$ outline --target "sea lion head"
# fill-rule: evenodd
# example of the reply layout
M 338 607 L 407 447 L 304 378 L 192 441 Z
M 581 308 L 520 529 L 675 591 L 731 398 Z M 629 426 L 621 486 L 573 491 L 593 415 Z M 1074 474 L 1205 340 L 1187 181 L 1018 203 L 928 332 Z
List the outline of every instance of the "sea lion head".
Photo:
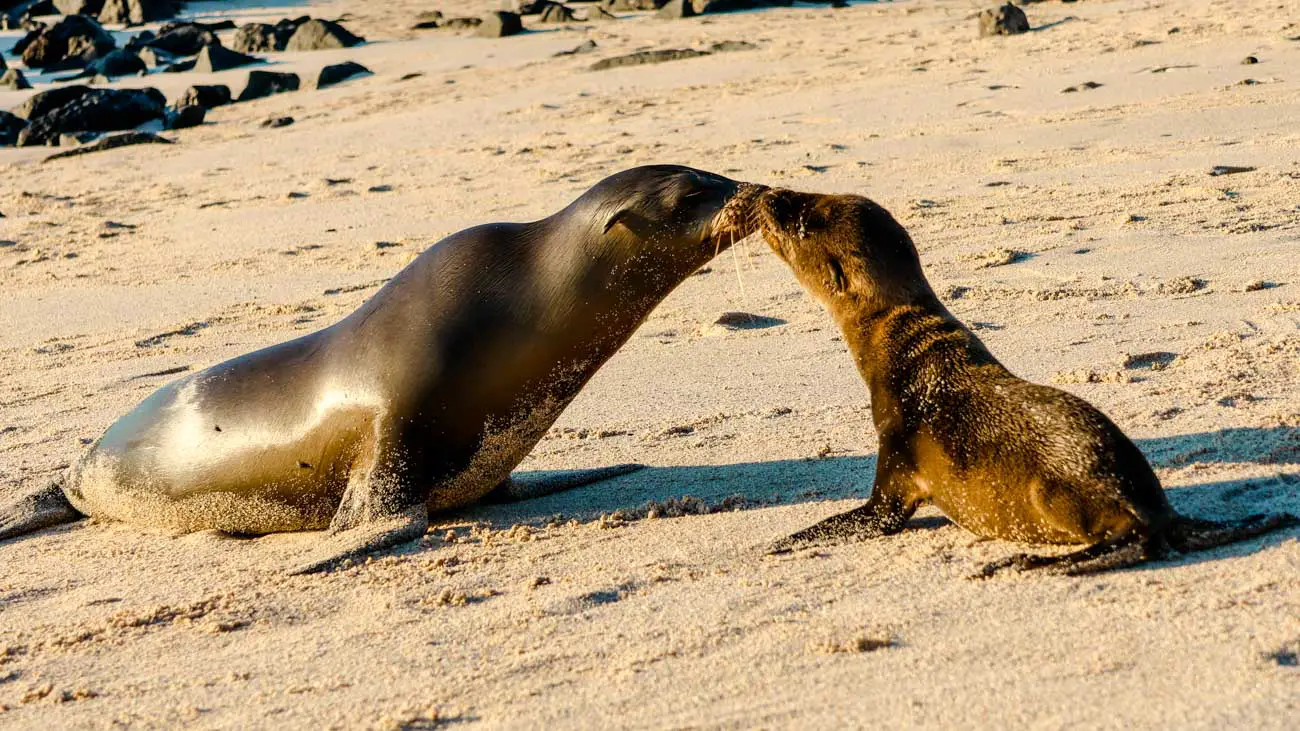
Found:
M 824 195 L 772 188 L 762 192 L 753 204 L 755 217 L 764 238 L 776 254 L 791 267 L 801 284 L 832 309 L 837 302 L 848 300 L 871 309 L 908 304 L 931 292 L 923 275 L 916 250 L 907 232 L 885 209 L 867 198 L 855 195 Z
M 752 203 L 765 187 L 682 166 L 654 165 L 633 168 L 606 178 L 574 204 L 591 207 L 584 219 L 599 227 L 598 233 L 608 248 L 621 251 L 625 255 L 646 253 L 671 254 L 666 260 L 688 263 L 692 271 L 729 246 L 752 233 L 756 223 L 751 213 Z

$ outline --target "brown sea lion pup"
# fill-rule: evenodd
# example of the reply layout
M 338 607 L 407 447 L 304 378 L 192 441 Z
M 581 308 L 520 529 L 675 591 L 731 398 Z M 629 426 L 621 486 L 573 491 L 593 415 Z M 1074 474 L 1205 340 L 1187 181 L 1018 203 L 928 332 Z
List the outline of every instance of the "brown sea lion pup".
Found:
M 327 570 L 341 560 L 422 537 L 431 512 L 465 505 L 486 496 L 532 496 L 622 474 L 635 466 L 618 466 L 521 484 L 509 476 L 590 378 L 626 341 L 657 304 L 704 263 L 749 232 L 749 212 L 757 187 L 686 167 L 660 165 L 634 168 L 605 178 L 560 212 L 535 222 L 485 224 L 451 235 L 426 250 L 351 315 L 316 333 L 250 353 L 179 379 L 163 387 L 113 424 L 63 479 L 0 506 L 0 540 L 87 515 L 183 532 L 214 529 L 243 535 L 329 528 L 329 536 L 295 571 Z
M 990 576 L 1002 568 L 1047 568 L 1074 575 L 1125 566 L 1165 556 L 1169 552 L 1208 548 L 1297 524 L 1297 518 L 1283 513 L 1220 523 L 1176 514 L 1143 454 L 1105 415 L 1081 399 L 1057 389 L 1026 382 L 1010 373 L 972 332 L 947 311 L 928 284 L 909 234 L 883 208 L 863 197 L 819 195 L 772 189 L 759 196 L 755 210 L 768 244 L 834 317 L 869 389 L 880 446 L 873 493 L 864 506 L 836 515 L 775 543 L 770 550 L 781 553 L 808 542 L 868 538 L 898 533 L 919 505 L 931 502 L 962 527 L 984 537 L 1031 543 L 1084 545 L 1084 549 L 1056 557 L 1019 554 L 985 566 L 977 576 Z

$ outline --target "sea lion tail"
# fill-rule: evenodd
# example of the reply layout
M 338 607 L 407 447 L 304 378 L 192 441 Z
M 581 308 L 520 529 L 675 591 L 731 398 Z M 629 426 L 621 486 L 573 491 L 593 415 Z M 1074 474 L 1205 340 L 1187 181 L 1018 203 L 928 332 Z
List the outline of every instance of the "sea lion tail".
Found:
M 0 541 L 23 535 L 46 528 L 75 521 L 85 516 L 72 506 L 65 495 L 63 489 L 66 483 L 66 476 L 60 476 L 40 489 L 19 495 L 13 500 L 0 505 Z
M 1170 544 L 1180 552 L 1204 550 L 1252 538 L 1281 529 L 1300 525 L 1300 518 L 1287 513 L 1259 514 L 1235 521 L 1212 521 L 1178 515 L 1169 530 L 1168 537 Z

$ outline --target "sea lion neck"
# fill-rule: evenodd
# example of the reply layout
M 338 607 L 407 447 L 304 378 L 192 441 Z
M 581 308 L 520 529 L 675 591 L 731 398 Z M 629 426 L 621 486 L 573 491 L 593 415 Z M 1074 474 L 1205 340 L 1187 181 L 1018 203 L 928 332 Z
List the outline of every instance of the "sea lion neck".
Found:
M 914 297 L 905 303 L 871 307 L 853 308 L 842 306 L 832 311 L 857 368 L 872 395 L 873 409 L 889 408 L 899 393 L 922 393 L 944 381 L 939 374 L 955 369 L 988 366 L 1005 371 L 980 340 L 947 310 L 933 294 L 927 297 Z

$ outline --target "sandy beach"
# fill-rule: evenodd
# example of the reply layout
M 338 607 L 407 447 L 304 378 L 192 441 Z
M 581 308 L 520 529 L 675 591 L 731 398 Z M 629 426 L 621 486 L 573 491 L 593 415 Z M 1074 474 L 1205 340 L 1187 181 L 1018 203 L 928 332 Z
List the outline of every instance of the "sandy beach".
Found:
M 767 185 L 868 195 L 910 230 L 934 289 L 1015 374 L 1076 393 L 1105 411 L 1144 450 L 1180 512 L 1215 519 L 1300 508 L 1300 15 L 1278 0 L 1090 0 L 1026 4 L 1033 32 L 980 39 L 975 15 L 995 2 L 928 0 L 776 8 L 675 20 L 624 12 L 617 22 L 562 24 L 499 40 L 411 27 L 423 10 L 473 16 L 497 7 L 493 0 L 190 3 L 202 19 L 338 18 L 370 42 L 340 50 L 267 55 L 273 69 L 309 74 L 327 64 L 356 60 L 373 75 L 211 110 L 204 126 L 162 133 L 176 145 L 145 145 L 43 163 L 50 147 L 0 149 L 0 498 L 50 481 L 124 412 L 171 378 L 330 325 L 441 237 L 481 222 L 535 220 L 558 210 L 605 176 L 635 165 L 676 162 Z M 328 575 L 288 577 L 282 568 L 320 535 L 168 535 L 90 519 L 0 544 L 0 728 L 1073 728 L 1284 729 L 1300 715 L 1300 529 L 1114 573 L 1076 578 L 1026 574 L 967 581 L 974 569 L 1023 547 L 978 539 L 928 507 L 897 537 L 765 556 L 768 542 L 866 500 L 878 448 L 867 394 L 833 322 L 756 235 L 685 281 L 593 379 L 520 468 L 523 473 L 641 462 L 648 470 L 545 498 L 439 515 L 422 543 Z M 711 47 L 727 40 L 754 46 L 665 63 L 592 71 L 595 61 L 641 50 Z M 242 86 L 248 69 L 119 79 L 115 87 L 156 87 L 170 98 L 197 82 Z M 733 329 L 713 324 L 726 311 L 767 316 L 762 327 Z M 4 91 L 0 109 L 10 109 L 33 92 Z M 645 517 L 649 502 L 670 503 L 667 517 Z M 595 51 L 557 57 L 590 39 Z M 1216 165 L 1252 169 L 1211 176 Z M 0 49 L 23 34 L 4 30 Z

